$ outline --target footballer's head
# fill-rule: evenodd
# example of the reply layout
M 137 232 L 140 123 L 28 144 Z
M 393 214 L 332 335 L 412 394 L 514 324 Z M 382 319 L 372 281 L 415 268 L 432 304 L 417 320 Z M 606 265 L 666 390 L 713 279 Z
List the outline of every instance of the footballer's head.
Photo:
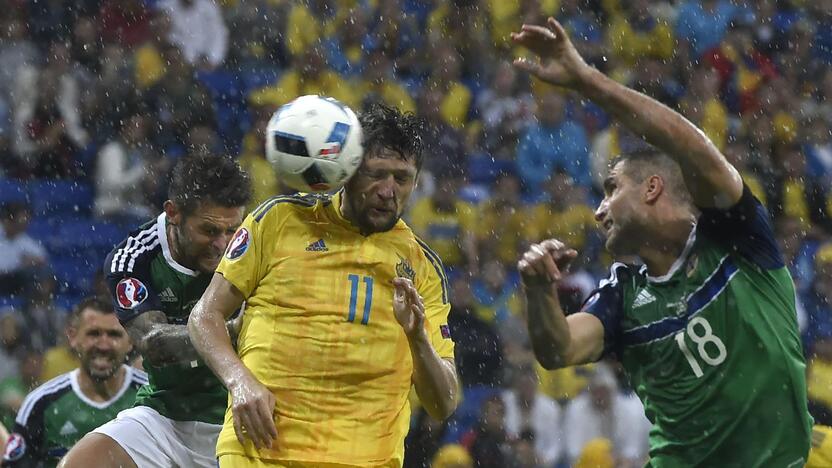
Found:
M 692 217 L 693 208 L 691 199 L 678 164 L 668 156 L 654 151 L 640 151 L 616 157 L 610 162 L 609 171 L 603 183 L 604 197 L 595 212 L 595 217 L 606 237 L 606 248 L 615 255 L 638 255 L 643 247 L 661 234 L 663 220 Z
M 365 234 L 387 231 L 393 228 L 402 215 L 405 206 L 415 186 L 423 158 L 422 134 L 424 126 L 423 120 L 410 113 L 403 114 L 397 109 L 381 104 L 371 104 L 360 116 L 363 133 L 364 158 L 356 173 L 346 184 L 342 209 L 345 216 L 349 219 Z
M 215 270 L 232 236 L 242 222 L 246 204 L 251 200 L 251 183 L 249 177 L 236 161 L 229 157 L 204 154 L 194 154 L 183 157 L 174 167 L 165 208 L 171 235 L 171 251 L 175 260 L 186 267 L 204 273 L 210 273 Z
M 101 381 L 108 379 L 117 372 L 131 348 L 129 337 L 117 318 L 111 302 L 105 298 L 90 297 L 83 300 L 75 307 L 70 316 L 67 328 L 67 336 L 70 344 L 78 355 L 81 362 L 82 371 L 94 380 Z

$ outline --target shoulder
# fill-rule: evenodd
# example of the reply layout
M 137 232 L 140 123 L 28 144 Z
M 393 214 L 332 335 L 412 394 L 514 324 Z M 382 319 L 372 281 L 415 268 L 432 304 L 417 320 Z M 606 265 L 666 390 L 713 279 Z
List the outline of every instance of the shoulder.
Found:
M 272 222 L 274 220 L 280 218 L 279 213 L 294 212 L 304 212 L 311 213 L 316 207 L 329 206 L 332 202 L 332 195 L 326 194 L 313 194 L 299 193 L 291 195 L 279 195 L 268 199 L 252 211 L 249 215 L 254 223 Z
M 599 281 L 598 289 L 611 288 L 620 288 L 625 286 L 629 283 L 634 283 L 636 279 L 646 276 L 646 266 L 641 266 L 628 264 L 621 262 L 615 262 L 609 267 L 609 272 L 607 277 Z
M 429 247 L 427 243 L 414 234 L 412 230 L 401 220 L 400 223 L 394 228 L 394 232 L 409 244 L 409 250 L 410 254 L 408 260 L 413 264 L 407 266 L 415 270 L 414 274 L 417 278 L 416 287 L 420 287 L 419 278 L 431 282 L 438 282 L 441 287 L 443 304 L 449 303 L 449 283 L 445 267 L 440 257 Z M 401 274 L 397 270 L 397 274 Z
M 18 412 L 15 422 L 26 427 L 32 415 L 38 412 L 42 413 L 45 406 L 59 398 L 67 392 L 71 390 L 72 383 L 71 376 L 72 371 L 60 375 L 48 381 L 35 389 L 26 396 Z
M 139 271 L 157 255 L 161 249 L 161 235 L 165 235 L 163 230 L 160 234 L 159 224 L 161 220 L 161 214 L 160 217 L 146 223 L 132 232 L 108 254 L 104 266 L 105 274 L 119 276 L 130 274 Z

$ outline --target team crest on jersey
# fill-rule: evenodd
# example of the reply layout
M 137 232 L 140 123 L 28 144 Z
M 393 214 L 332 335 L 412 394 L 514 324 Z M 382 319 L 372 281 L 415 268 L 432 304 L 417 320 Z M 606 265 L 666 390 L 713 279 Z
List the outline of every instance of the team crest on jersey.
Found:
M 408 260 L 400 256 L 399 257 L 400 261 L 396 265 L 396 276 L 409 279 L 413 282 L 415 279 L 415 272 L 412 266 Z
M 125 309 L 133 309 L 145 301 L 148 296 L 148 290 L 142 282 L 134 278 L 124 278 L 116 285 L 116 295 L 119 306 Z
M 240 228 L 235 234 L 226 251 L 226 257 L 230 260 L 234 260 L 239 258 L 246 253 L 250 244 L 251 236 L 249 232 L 246 228 Z
M 441 335 L 443 339 L 452 339 L 451 334 L 449 326 L 447 324 L 443 324 L 439 326 L 441 334 Z
M 19 434 L 13 432 L 10 436 L 7 442 L 3 458 L 3 461 L 11 462 L 16 461 L 21 459 L 25 453 L 26 447 L 25 439 Z

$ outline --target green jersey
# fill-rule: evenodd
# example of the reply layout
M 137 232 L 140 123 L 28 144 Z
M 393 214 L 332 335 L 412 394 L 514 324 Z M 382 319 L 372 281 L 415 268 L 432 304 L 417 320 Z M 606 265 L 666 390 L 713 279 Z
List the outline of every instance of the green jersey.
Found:
M 604 326 L 605 354 L 615 355 L 625 368 L 653 426 L 650 436 L 650 465 L 654 467 L 730 466 L 735 468 L 803 466 L 810 448 L 811 418 L 808 413 L 804 362 L 796 320 L 794 286 L 775 241 L 767 212 L 746 187 L 739 203 L 729 210 L 704 209 L 683 252 L 667 274 L 661 277 L 648 276 L 645 269 L 617 263 L 612 266 L 610 275 L 588 299 L 583 310 L 598 317 Z
M 61 375 L 49 381 L 32 391 L 24 400 L 15 419 L 14 433 L 10 437 L 4 457 L 3 466 L 31 466 L 54 467 L 72 446 L 86 434 L 116 417 L 119 412 L 133 406 L 138 389 L 148 381 L 145 373 L 128 366 L 124 366 L 124 381 L 122 387 L 111 400 L 104 402 L 93 402 L 81 392 L 78 381 L 79 369 Z
M 166 217 L 163 212 L 157 219 L 142 226 L 131 234 L 108 255 L 104 266 L 116 310 L 120 320 L 126 327 L 134 317 L 151 310 L 163 311 L 169 324 L 186 324 L 191 310 L 200 298 L 210 282 L 212 275 L 199 273 L 179 264 L 173 259 L 166 232 Z M 157 367 L 144 363 L 149 377 L 149 384 L 140 390 L 135 404 L 149 406 L 164 416 L 177 421 L 197 421 L 214 424 L 222 424 L 227 403 L 226 389 L 202 361 L 193 361 L 187 364 L 175 364 Z

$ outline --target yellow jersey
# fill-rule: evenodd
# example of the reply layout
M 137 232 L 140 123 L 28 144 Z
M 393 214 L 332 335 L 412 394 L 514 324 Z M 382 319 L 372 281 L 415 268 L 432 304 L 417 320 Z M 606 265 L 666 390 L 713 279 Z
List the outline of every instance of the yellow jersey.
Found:
M 363 236 L 340 212 L 341 192 L 333 196 L 323 195 L 280 196 L 272 198 L 253 211 L 238 230 L 217 270 L 243 294 L 247 304 L 238 341 L 238 354 L 245 365 L 276 397 L 274 416 L 278 434 L 273 449 L 256 450 L 250 440 L 240 446 L 234 434 L 231 411 L 227 410 L 217 447 L 217 455 L 230 454 L 312 466 L 334 463 L 340 466 L 402 466 L 404 443 L 410 420 L 408 396 L 412 384 L 413 364 L 407 340 L 393 313 L 393 277 L 409 277 L 424 300 L 427 332 L 439 357 L 453 359 L 453 345 L 448 332 L 448 283 L 441 261 L 400 219 L 390 231 Z

